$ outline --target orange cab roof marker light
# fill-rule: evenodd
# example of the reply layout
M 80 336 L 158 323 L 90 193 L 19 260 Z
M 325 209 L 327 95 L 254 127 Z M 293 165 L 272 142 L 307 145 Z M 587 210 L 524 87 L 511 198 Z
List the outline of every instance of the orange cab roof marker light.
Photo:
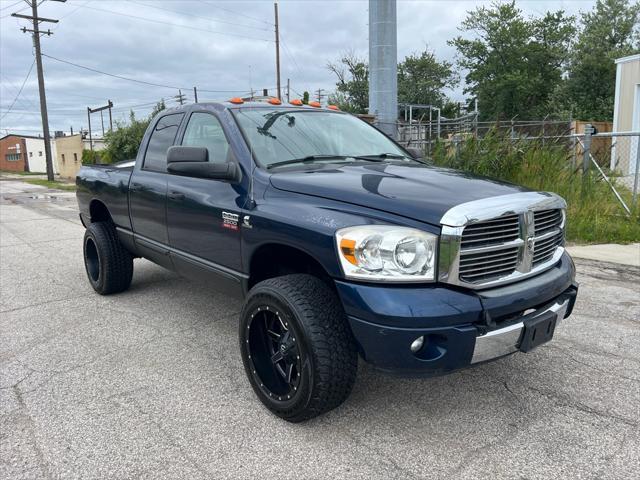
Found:
M 229 100 L 230 103 L 235 104 L 243 104 L 244 102 L 244 100 L 242 98 L 238 97 L 234 97 Z
M 309 106 L 317 108 L 320 108 L 321 106 L 320 102 L 314 101 L 312 101 L 308 103 Z
M 280 105 L 282 103 L 280 99 L 276 98 L 270 98 L 268 102 L 269 103 L 273 105 Z
M 328 105 L 328 107 L 327 108 L 332 110 L 336 110 L 336 111 L 340 110 L 338 106 L 334 105 Z
M 298 99 L 294 99 L 290 101 L 290 104 L 297 106 L 299 106 L 303 105 L 303 104 L 302 100 Z

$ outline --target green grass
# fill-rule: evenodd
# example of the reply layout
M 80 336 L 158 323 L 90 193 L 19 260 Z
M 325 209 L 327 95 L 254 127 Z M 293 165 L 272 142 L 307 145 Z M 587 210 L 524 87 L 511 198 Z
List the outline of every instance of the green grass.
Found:
M 628 217 L 606 182 L 600 179 L 598 172 L 593 170 L 584 183 L 582 174 L 572 168 L 572 156 L 568 147 L 560 144 L 543 144 L 534 140 L 512 140 L 494 132 L 479 141 L 473 138 L 461 142 L 457 150 L 450 143 L 442 142 L 433 150 L 432 159 L 438 165 L 454 168 L 525 186 L 535 190 L 555 192 L 567 200 L 567 238 L 570 242 L 583 243 L 628 243 L 640 241 L 640 205 L 632 206 L 630 191 L 619 184 L 616 187 L 634 213 Z
M 53 189 L 58 189 L 68 191 L 76 191 L 76 185 L 72 184 L 64 183 L 56 181 L 49 181 L 45 179 L 27 179 L 23 182 L 31 184 L 38 185 Z

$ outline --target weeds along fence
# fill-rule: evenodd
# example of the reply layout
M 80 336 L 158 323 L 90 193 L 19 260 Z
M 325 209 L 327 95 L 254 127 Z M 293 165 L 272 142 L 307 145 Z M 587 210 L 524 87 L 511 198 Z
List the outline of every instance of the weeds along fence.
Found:
M 396 136 L 403 145 L 422 149 L 428 158 L 443 154 L 449 158 L 452 165 L 467 169 L 475 169 L 468 163 L 486 161 L 482 146 L 497 139 L 514 145 L 532 144 L 558 153 L 566 160 L 567 166 L 574 175 L 593 176 L 597 181 L 606 182 L 612 195 L 626 215 L 631 215 L 632 211 L 638 209 L 638 198 L 640 186 L 640 132 L 608 132 L 610 124 L 602 123 L 595 125 L 564 120 L 519 121 L 515 119 L 507 121 L 479 122 L 473 115 L 451 120 L 442 119 L 438 122 L 398 123 Z M 468 143 L 475 145 L 477 154 L 461 160 L 461 155 L 468 155 Z

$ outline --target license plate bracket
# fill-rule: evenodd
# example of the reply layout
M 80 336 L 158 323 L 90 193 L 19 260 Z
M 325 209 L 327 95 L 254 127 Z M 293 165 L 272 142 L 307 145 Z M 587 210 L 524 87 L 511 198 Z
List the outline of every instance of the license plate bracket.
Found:
M 528 352 L 552 339 L 554 334 L 557 321 L 557 313 L 550 311 L 542 314 L 534 318 L 530 319 L 524 321 L 524 328 L 521 341 L 518 349 L 523 352 Z

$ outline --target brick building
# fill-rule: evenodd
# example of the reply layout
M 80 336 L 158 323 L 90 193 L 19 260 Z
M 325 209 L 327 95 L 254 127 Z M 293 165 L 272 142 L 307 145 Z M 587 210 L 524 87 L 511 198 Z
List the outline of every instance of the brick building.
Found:
M 28 159 L 27 154 L 26 139 L 24 136 L 12 135 L 11 134 L 0 138 L 0 170 L 5 171 L 21 172 L 28 171 Z

